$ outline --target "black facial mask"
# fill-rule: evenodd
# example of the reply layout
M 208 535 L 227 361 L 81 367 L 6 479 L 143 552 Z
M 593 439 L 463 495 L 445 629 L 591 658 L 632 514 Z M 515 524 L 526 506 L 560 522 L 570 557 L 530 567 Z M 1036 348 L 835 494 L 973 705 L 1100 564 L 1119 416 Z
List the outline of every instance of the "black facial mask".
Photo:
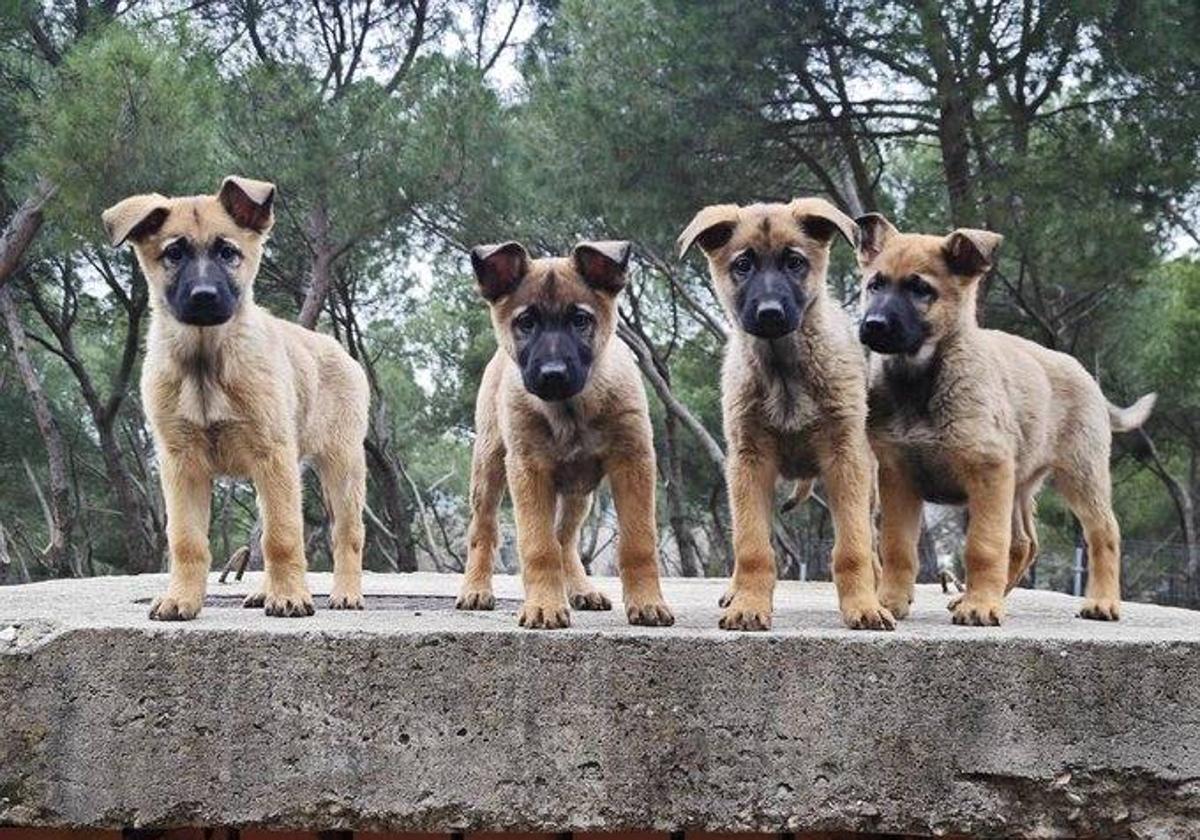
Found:
M 240 292 L 233 278 L 233 269 L 241 258 L 240 253 L 229 244 L 218 241 L 208 253 L 200 252 L 190 243 L 181 240 L 173 243 L 164 251 L 163 258 L 173 275 L 165 293 L 166 301 L 175 317 L 182 323 L 194 326 L 215 326 L 226 322 L 232 318 L 238 303 Z
M 892 286 L 873 293 L 860 325 L 860 341 L 875 352 L 885 354 L 914 354 L 921 348 L 929 333 L 928 325 L 908 294 Z
M 779 338 L 792 332 L 798 327 L 808 303 L 802 284 L 809 271 L 808 261 L 799 252 L 790 249 L 778 254 L 743 252 L 735 257 L 730 266 L 730 275 L 735 285 L 734 305 L 738 321 L 747 333 L 760 338 L 771 339 Z
M 586 385 L 594 357 L 595 318 L 589 311 L 573 306 L 559 311 L 549 311 L 531 305 L 514 319 L 512 330 L 525 390 L 546 401 L 561 401 L 579 394 Z

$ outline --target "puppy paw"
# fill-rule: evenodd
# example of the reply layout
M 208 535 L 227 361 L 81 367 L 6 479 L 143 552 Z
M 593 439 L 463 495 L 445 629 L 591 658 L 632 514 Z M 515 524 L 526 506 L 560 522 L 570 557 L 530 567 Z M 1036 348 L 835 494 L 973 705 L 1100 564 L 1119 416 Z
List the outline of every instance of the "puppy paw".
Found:
M 1118 621 L 1120 617 L 1120 600 L 1108 598 L 1089 598 L 1084 601 L 1079 613 L 1082 618 L 1101 621 Z
M 655 599 L 644 602 L 634 601 L 626 601 L 625 608 L 628 620 L 631 625 L 650 626 L 670 626 L 674 624 L 675 618 L 672 611 L 662 599 Z
M 260 608 L 264 605 L 266 597 L 265 591 L 257 591 L 246 596 L 242 604 L 243 608 Z
M 330 594 L 328 601 L 328 608 L 335 610 L 363 610 L 365 606 L 365 601 L 361 592 L 347 588 L 343 589 L 335 585 Z
M 456 599 L 455 606 L 457 610 L 493 610 L 495 606 L 495 598 L 490 587 L 469 587 L 464 585 Z
M 612 609 L 612 602 L 605 594 L 594 588 L 580 590 L 570 594 L 569 599 L 570 606 L 575 609 L 583 611 L 607 611 Z
M 979 626 L 999 626 L 1004 618 L 1004 605 L 1001 599 L 977 595 L 968 592 L 959 599 L 953 610 L 952 617 L 953 623 L 958 625 Z
M 181 596 L 168 594 L 155 599 L 152 603 L 149 612 L 150 619 L 160 621 L 185 621 L 195 619 L 200 612 L 203 601 L 203 595 L 195 595 Z
M 872 596 L 857 599 L 847 598 L 842 601 L 840 608 L 843 620 L 848 628 L 858 630 L 863 629 L 891 631 L 895 629 L 896 621 L 891 612 Z
M 745 631 L 765 631 L 771 629 L 772 617 L 772 602 L 769 596 L 755 595 L 734 591 L 728 602 L 726 607 L 719 620 L 719 627 L 726 630 Z
M 565 599 L 559 601 L 528 598 L 518 612 L 518 625 L 527 629 L 558 629 L 570 627 L 570 612 Z
M 280 586 L 273 588 L 269 586 L 264 598 L 263 606 L 266 614 L 273 617 L 305 617 L 314 615 L 314 604 L 311 594 L 300 584 L 299 586 Z
M 881 585 L 878 594 L 879 603 L 897 620 L 904 619 L 910 614 L 913 597 L 912 587 L 891 585 L 886 582 Z
M 718 600 L 718 606 L 723 609 L 729 606 L 733 599 L 736 591 L 731 588 L 725 591 Z

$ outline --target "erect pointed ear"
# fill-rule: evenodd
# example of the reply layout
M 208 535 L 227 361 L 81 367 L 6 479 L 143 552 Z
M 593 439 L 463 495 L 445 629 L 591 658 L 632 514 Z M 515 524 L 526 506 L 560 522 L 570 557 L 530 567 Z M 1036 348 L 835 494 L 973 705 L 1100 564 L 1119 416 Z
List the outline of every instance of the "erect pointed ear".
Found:
M 963 277 L 972 278 L 987 272 L 994 263 L 995 252 L 1003 240 L 1003 236 L 990 231 L 967 228 L 959 228 L 947 236 L 942 247 L 943 255 L 949 269 L 953 274 Z
M 218 197 L 222 206 L 239 226 L 253 230 L 261 234 L 269 231 L 273 224 L 273 202 L 276 188 L 274 184 L 230 175 L 223 181 Z
M 706 253 L 710 253 L 724 246 L 729 240 L 738 221 L 739 207 L 733 204 L 707 206 L 700 210 L 677 239 L 678 253 L 681 258 L 695 241 Z
M 881 253 L 887 241 L 899 232 L 886 217 L 879 213 L 872 212 L 858 217 L 855 222 L 859 232 L 856 254 L 859 267 L 868 265 Z
M 790 206 L 794 216 L 807 235 L 827 245 L 835 233 L 839 233 L 852 247 L 856 247 L 858 238 L 858 229 L 853 220 L 829 202 L 820 198 L 793 199 Z
M 588 285 L 600 291 L 615 295 L 623 289 L 626 283 L 626 271 L 631 254 L 631 244 L 626 241 L 584 241 L 577 244 L 572 251 L 572 256 L 578 271 Z
M 471 260 L 480 293 L 488 302 L 493 302 L 511 293 L 518 286 L 528 269 L 529 258 L 526 250 L 521 244 L 512 241 L 504 243 L 481 245 L 471 250 Z
M 132 196 L 125 199 L 103 211 L 101 219 L 111 243 L 115 248 L 129 240 L 137 242 L 159 230 L 169 214 L 170 210 L 167 198 L 156 193 Z

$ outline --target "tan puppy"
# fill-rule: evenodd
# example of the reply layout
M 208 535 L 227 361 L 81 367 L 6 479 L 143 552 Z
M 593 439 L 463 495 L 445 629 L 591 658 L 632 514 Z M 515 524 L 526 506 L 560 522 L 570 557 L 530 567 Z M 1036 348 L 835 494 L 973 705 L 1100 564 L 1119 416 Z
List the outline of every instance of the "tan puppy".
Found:
M 370 395 L 364 371 L 335 340 L 274 317 L 253 302 L 253 285 L 265 241 L 273 224 L 274 185 L 230 176 L 216 195 L 169 198 L 156 194 L 132 196 L 103 212 L 103 221 L 114 246 L 130 241 L 150 286 L 152 315 L 141 382 L 143 401 L 156 444 L 166 508 L 171 577 L 166 593 L 151 605 L 151 619 L 188 620 L 201 611 L 210 563 L 208 533 L 212 481 L 219 474 L 251 478 L 262 514 L 266 581 L 264 590 L 248 598 L 245 606 L 264 606 L 269 616 L 311 616 L 314 604 L 306 586 L 299 461 L 308 458 L 318 473 L 333 522 L 334 580 L 329 607 L 362 609 L 361 576 L 365 466 L 363 449 Z
M 853 222 L 824 199 L 799 199 L 789 204 L 722 205 L 703 208 L 678 239 L 681 257 L 695 241 L 705 250 L 717 294 L 735 328 L 728 343 L 722 375 L 722 406 L 728 449 L 727 478 L 733 525 L 735 571 L 719 625 L 725 629 L 762 630 L 770 628 L 776 571 L 770 531 L 775 488 L 778 477 L 801 480 L 796 496 L 805 496 L 815 476 L 824 480 L 836 529 L 832 563 L 843 620 L 852 628 L 893 629 L 893 618 L 876 597 L 870 514 L 873 470 L 865 433 L 866 405 L 863 355 L 854 338 L 850 320 L 825 289 L 831 239 L 839 234 L 854 244 L 856 232 Z
M 499 540 L 498 508 L 507 482 L 514 506 L 526 599 L 519 613 L 519 625 L 529 628 L 561 628 L 570 624 L 569 605 L 581 609 L 611 609 L 611 604 L 589 581 L 578 554 L 579 532 L 590 507 L 592 492 L 605 475 L 609 478 L 619 521 L 618 555 L 627 617 L 632 624 L 669 625 L 675 621 L 663 598 L 659 585 L 655 511 L 655 458 L 649 414 L 641 378 L 630 349 L 613 339 L 617 314 L 616 297 L 624 285 L 630 245 L 623 242 L 580 242 L 570 257 L 531 260 L 523 246 L 513 242 L 474 248 L 472 261 L 481 294 L 488 301 L 499 347 L 483 375 L 476 406 L 476 437 L 472 465 L 468 563 L 457 605 L 460 609 L 491 609 L 494 605 L 491 581 L 493 556 Z
M 1048 476 L 1083 525 L 1089 559 L 1088 589 L 1081 613 L 1086 618 L 1115 621 L 1119 616 L 1119 530 L 1111 508 L 1109 462 L 1112 433 L 1137 428 L 1147 419 L 1155 399 L 1151 393 L 1126 410 L 1110 405 L 1091 376 L 1074 358 L 1018 337 L 977 326 L 976 299 L 979 278 L 991 267 L 1002 236 L 988 231 L 960 229 L 947 236 L 900 234 L 884 217 L 873 213 L 857 220 L 861 231 L 858 258 L 863 274 L 861 339 L 873 351 L 869 362 L 870 440 L 880 464 L 882 578 L 879 597 L 898 618 L 908 614 L 917 568 L 917 545 L 923 501 L 965 505 L 970 513 L 965 552 L 966 594 L 951 605 L 955 624 L 998 625 L 1004 616 L 1004 596 L 1033 560 L 1037 550 L 1033 500 Z

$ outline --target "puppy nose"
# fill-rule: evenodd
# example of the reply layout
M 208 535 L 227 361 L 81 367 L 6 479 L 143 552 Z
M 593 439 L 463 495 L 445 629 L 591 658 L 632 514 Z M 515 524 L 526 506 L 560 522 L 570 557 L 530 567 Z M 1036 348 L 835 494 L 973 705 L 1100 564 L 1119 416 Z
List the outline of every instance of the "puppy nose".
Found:
M 215 286 L 205 285 L 198 285 L 192 289 L 189 295 L 189 303 L 195 306 L 202 307 L 211 306 L 217 303 L 218 299 L 218 292 Z
M 568 375 L 567 367 L 564 362 L 556 361 L 544 363 L 540 368 L 538 374 L 541 384 L 545 387 L 555 387 L 567 385 Z
M 889 325 L 886 317 L 878 313 L 866 315 L 862 322 L 860 330 L 861 336 L 864 341 L 883 337 L 889 333 Z
M 784 327 L 786 319 L 783 305 L 777 301 L 764 301 L 757 306 L 755 316 L 760 325 L 769 330 L 776 330 Z

